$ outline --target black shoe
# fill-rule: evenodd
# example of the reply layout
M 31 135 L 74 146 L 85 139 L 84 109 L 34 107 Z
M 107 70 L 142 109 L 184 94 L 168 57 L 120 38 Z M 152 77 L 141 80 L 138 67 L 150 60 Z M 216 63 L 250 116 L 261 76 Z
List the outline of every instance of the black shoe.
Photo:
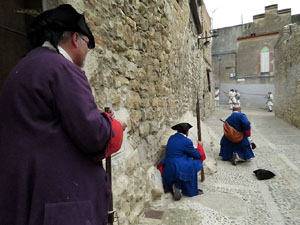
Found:
M 238 156 L 236 152 L 235 153 L 234 151 L 233 156 L 231 160 L 232 164 L 236 166 L 237 162 L 237 158 Z
M 199 195 L 204 194 L 203 190 L 202 189 L 198 189 L 198 193 Z
M 176 187 L 174 183 L 172 187 L 173 191 L 173 197 L 175 201 L 176 201 L 180 200 L 182 196 L 181 191 L 181 190 Z

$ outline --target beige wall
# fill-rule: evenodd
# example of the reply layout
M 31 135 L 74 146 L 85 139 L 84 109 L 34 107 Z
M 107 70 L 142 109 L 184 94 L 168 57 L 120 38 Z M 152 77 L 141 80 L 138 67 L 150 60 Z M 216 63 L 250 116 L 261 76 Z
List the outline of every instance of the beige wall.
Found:
M 283 29 L 278 43 L 276 46 L 276 54 L 275 59 L 277 67 L 275 79 L 275 114 L 279 117 L 294 125 L 300 129 L 300 51 L 299 47 L 300 39 L 300 25 L 291 25 L 291 34 L 288 26 L 284 29 Z
M 264 35 L 255 37 L 251 37 L 239 40 L 238 40 L 237 63 L 238 64 L 237 71 L 238 77 L 256 77 L 261 75 L 260 61 L 260 57 L 261 49 L 265 46 L 269 47 L 270 52 L 269 57 L 270 57 L 270 61 L 269 65 L 270 69 L 270 73 L 269 75 L 273 76 L 275 71 L 274 60 L 274 47 L 277 41 L 278 37 L 278 33 L 270 35 Z
M 220 81 L 225 82 L 230 82 L 234 80 L 236 79 L 234 78 L 230 78 L 230 74 L 233 73 L 235 74 L 236 72 L 236 68 L 235 70 L 236 64 L 235 66 L 236 57 L 236 53 L 234 52 L 229 52 L 227 53 L 220 54 L 218 55 L 213 57 L 213 69 L 214 73 L 216 76 L 216 82 L 219 83 Z
M 250 34 L 260 35 L 270 33 L 277 32 L 285 25 L 291 23 L 291 9 L 278 10 L 278 9 L 277 5 L 273 5 L 269 6 L 265 6 L 265 12 L 264 14 L 256 15 L 253 16 L 253 21 L 252 26 L 248 26 L 250 27 L 244 31 L 243 36 L 243 37 L 247 37 L 252 35 Z

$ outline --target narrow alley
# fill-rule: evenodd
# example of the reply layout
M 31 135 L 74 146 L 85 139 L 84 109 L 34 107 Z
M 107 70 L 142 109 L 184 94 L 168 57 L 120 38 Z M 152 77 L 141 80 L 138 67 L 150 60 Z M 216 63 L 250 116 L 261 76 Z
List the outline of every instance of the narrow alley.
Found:
M 213 152 L 216 158 L 217 172 L 210 175 L 206 175 L 206 179 L 204 183 L 200 183 L 199 187 L 204 189 L 204 194 L 192 198 L 184 197 L 178 202 L 173 201 L 171 194 L 164 194 L 161 200 L 154 202 L 152 209 L 157 212 L 161 212 L 161 217 L 157 219 L 146 218 L 141 224 L 187 225 L 234 224 L 238 225 L 247 224 L 260 225 L 264 224 L 267 225 L 300 224 L 300 130 L 294 127 L 274 116 L 274 113 L 270 113 L 263 109 L 252 110 L 243 110 L 251 122 L 252 128 L 252 137 L 258 148 L 254 149 L 255 157 L 250 163 L 239 163 L 234 167 L 230 162 L 221 160 L 218 156 L 218 151 Z M 216 134 L 216 140 L 220 140 L 222 133 L 222 125 L 218 119 L 225 118 L 230 115 L 230 111 L 226 107 L 216 109 L 212 115 L 203 122 Z M 253 171 L 260 168 L 269 170 L 277 174 L 274 178 L 267 180 L 258 180 L 254 175 Z M 218 149 L 218 143 L 214 143 Z
M 67 225 L 98 224 L 117 225 L 300 225 L 300 1 L 282 1 L 154 0 L 112 0 L 108 1 L 86 0 L 0 0 L 0 47 L 3 54 L 0 58 L 0 181 L 0 225 L 35 225 L 48 224 Z M 223 134 L 223 122 L 231 113 L 228 106 L 240 106 L 251 122 L 253 140 L 257 147 L 254 151 L 255 158 L 248 162 L 235 162 L 238 144 L 251 152 L 251 156 L 242 158 L 246 160 L 253 157 L 247 138 L 250 132 L 248 120 L 241 131 L 237 145 L 227 143 L 233 163 L 221 160 L 219 156 L 221 138 Z M 271 170 L 276 175 L 272 179 L 258 180 L 253 172 L 258 169 Z M 178 131 L 193 141 L 176 134 L 185 141 L 168 145 L 170 139 Z M 185 184 L 194 187 L 193 197 L 181 196 L 181 192 L 187 194 Z M 176 202 L 170 193 L 165 193 L 161 176 L 175 195 Z M 192 148 L 192 144 L 206 151 L 206 159 Z M 166 163 L 162 173 L 156 167 L 164 158 Z

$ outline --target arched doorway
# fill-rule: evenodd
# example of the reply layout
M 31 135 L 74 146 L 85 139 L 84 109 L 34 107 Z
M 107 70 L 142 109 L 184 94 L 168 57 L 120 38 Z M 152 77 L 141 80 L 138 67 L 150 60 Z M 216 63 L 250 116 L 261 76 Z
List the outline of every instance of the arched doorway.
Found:
M 265 46 L 261 49 L 260 56 L 260 71 L 261 75 L 269 75 L 270 71 L 270 54 L 269 47 Z
M 1 54 L 0 61 L 0 93 L 5 80 L 11 70 L 16 64 L 24 55 L 26 51 L 25 44 L 27 31 L 34 18 L 33 14 L 29 12 L 23 12 L 27 9 L 32 9 L 39 12 L 42 11 L 42 0 L 1 0 L 0 5 L 0 50 Z

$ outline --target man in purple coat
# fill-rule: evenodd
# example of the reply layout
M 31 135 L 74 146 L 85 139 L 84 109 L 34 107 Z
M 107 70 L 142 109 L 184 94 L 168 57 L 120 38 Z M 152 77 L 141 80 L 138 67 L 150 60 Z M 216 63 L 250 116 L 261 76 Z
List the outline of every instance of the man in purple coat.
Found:
M 101 160 L 105 157 L 106 150 L 111 137 L 111 124 L 106 114 L 100 113 L 95 103 L 87 78 L 81 68 L 89 48 L 95 47 L 93 36 L 85 21 L 84 16 L 80 14 L 70 5 L 62 5 L 57 8 L 40 14 L 35 20 L 28 34 L 30 52 L 21 60 L 11 72 L 4 86 L 0 101 L 0 208 L 0 225 L 102 225 L 107 224 L 107 215 L 111 193 L 109 179 L 103 168 Z

